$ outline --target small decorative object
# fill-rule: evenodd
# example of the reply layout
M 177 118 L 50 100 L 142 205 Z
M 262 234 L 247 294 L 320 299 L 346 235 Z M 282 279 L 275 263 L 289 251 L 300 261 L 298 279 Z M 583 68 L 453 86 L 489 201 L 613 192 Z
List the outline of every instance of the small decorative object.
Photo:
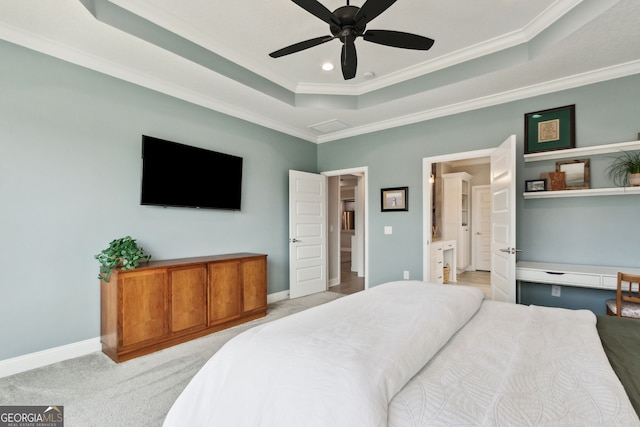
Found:
M 540 174 L 540 179 L 541 179 L 546 181 L 546 186 L 547 190 L 551 190 L 552 189 L 551 186 L 549 174 L 548 172 L 545 172 Z
M 620 156 L 616 158 L 606 170 L 607 174 L 613 181 L 615 185 L 624 187 L 629 185 L 634 186 L 640 186 L 640 151 L 624 151 Z
M 565 189 L 565 172 L 548 172 L 549 182 L 549 187 L 551 191 L 557 191 Z
M 451 266 L 447 263 L 443 268 L 443 284 L 448 284 L 450 280 Z
M 139 266 L 140 261 L 149 261 L 151 255 L 145 255 L 142 247 L 138 247 L 136 240 L 128 236 L 111 241 L 107 249 L 102 250 L 100 253 L 94 256 L 101 265 L 98 279 L 102 279 L 106 282 L 109 282 L 112 270 L 120 266 L 123 270 L 132 270 Z
M 580 160 L 575 160 L 556 162 L 556 172 L 565 172 L 565 189 L 571 190 L 578 189 L 586 189 L 590 188 L 590 178 L 589 167 L 590 163 L 589 159 L 584 159 Z
M 540 152 L 575 148 L 575 105 L 570 105 L 562 107 L 525 114 L 525 154 L 535 153 Z
M 381 212 L 394 211 L 408 211 L 408 187 L 398 187 L 394 188 L 389 188 L 381 189 Z
M 547 180 L 545 179 L 538 179 L 536 180 L 526 180 L 525 183 L 525 190 L 526 192 L 530 192 L 547 191 Z

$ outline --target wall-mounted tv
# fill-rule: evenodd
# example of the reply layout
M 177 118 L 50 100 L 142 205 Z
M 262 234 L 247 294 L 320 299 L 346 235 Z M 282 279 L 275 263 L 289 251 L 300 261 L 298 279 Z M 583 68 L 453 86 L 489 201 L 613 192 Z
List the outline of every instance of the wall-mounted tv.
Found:
M 142 168 L 141 205 L 148 205 L 236 210 L 240 210 L 242 180 L 243 158 L 144 135 L 142 135 Z

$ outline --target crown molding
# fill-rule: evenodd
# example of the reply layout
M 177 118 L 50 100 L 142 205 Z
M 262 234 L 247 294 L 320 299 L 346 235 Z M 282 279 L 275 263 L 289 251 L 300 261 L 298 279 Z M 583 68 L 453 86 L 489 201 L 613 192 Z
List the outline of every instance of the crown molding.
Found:
M 316 142 L 316 135 L 311 132 L 302 132 L 295 128 L 274 120 L 267 119 L 260 115 L 248 111 L 219 101 L 161 79 L 134 70 L 79 50 L 57 43 L 21 29 L 2 24 L 0 28 L 0 38 L 7 41 L 88 69 L 161 93 L 234 117 L 311 142 Z
M 240 55 L 238 51 L 216 42 L 204 30 L 189 23 L 164 10 L 156 4 L 149 2 L 141 2 L 138 0 L 105 0 L 159 26 L 167 29 L 176 34 L 197 44 L 202 47 L 263 77 L 287 89 L 294 93 L 296 89 L 296 83 L 284 78 L 279 74 L 266 70 L 258 63 L 245 55 Z
M 427 61 L 358 85 L 299 83 L 292 82 L 275 73 L 266 72 L 256 62 L 232 49 L 213 40 L 202 30 L 169 13 L 156 5 L 132 0 L 105 0 L 173 32 L 271 81 L 297 94 L 334 95 L 356 96 L 395 85 L 414 78 L 455 65 L 476 59 L 529 41 L 585 0 L 558 0 L 541 13 L 524 27 L 507 34 L 445 55 L 435 60 Z
M 551 81 L 499 93 L 437 108 L 426 110 L 395 118 L 319 136 L 311 131 L 304 132 L 281 121 L 276 121 L 203 95 L 174 84 L 103 59 L 89 53 L 46 39 L 39 35 L 5 24 L 0 24 L 0 38 L 7 41 L 116 78 L 234 117 L 304 140 L 316 143 L 322 143 L 379 131 L 487 107 L 554 92 L 614 79 L 640 73 L 640 61 L 633 61 Z
M 640 73 L 640 60 L 626 63 L 579 74 L 538 84 L 486 96 L 463 102 L 419 112 L 367 125 L 355 127 L 346 130 L 323 135 L 317 137 L 317 143 L 329 142 L 388 129 L 417 123 L 447 116 L 489 107 L 528 98 L 620 78 Z
M 334 95 L 352 95 L 357 96 L 398 84 L 408 80 L 495 53 L 530 41 L 578 5 L 585 0 L 558 0 L 521 29 L 476 44 L 441 56 L 436 59 L 427 61 L 361 84 L 347 87 L 339 85 L 301 83 L 296 88 L 296 93 Z

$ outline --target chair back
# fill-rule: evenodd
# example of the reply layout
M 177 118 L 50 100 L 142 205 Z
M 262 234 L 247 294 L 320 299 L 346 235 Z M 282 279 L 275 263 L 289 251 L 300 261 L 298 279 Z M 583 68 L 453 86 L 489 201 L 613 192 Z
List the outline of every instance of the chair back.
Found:
M 625 274 L 621 272 L 618 272 L 616 303 L 616 315 L 620 318 L 622 310 L 622 305 L 626 302 L 636 304 L 640 304 L 640 275 Z

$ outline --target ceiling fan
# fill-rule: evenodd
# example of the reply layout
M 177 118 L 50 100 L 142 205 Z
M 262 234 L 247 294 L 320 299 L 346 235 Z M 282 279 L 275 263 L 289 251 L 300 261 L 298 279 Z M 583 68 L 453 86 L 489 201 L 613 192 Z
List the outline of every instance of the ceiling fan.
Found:
M 429 50 L 434 43 L 433 39 L 409 33 L 385 30 L 366 30 L 366 25 L 390 7 L 397 0 L 367 0 L 361 7 L 351 6 L 347 0 L 347 5 L 337 8 L 333 13 L 316 0 L 291 0 L 296 4 L 325 22 L 329 24 L 331 35 L 323 36 L 300 42 L 270 53 L 271 57 L 276 58 L 295 53 L 322 44 L 334 39 L 338 39 L 343 43 L 341 57 L 341 64 L 344 80 L 355 78 L 357 65 L 357 56 L 354 42 L 356 38 L 361 37 L 366 41 L 393 47 L 418 50 Z

